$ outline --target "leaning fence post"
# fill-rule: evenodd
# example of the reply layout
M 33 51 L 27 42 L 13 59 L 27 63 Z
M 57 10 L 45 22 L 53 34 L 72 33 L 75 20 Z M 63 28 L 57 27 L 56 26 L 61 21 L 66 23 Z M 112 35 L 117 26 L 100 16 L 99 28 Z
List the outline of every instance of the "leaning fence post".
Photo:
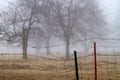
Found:
M 94 72 L 95 80 L 97 80 L 97 65 L 96 52 L 96 42 L 94 42 Z
M 77 53 L 78 52 L 74 51 L 74 55 L 75 67 L 76 76 L 76 80 L 79 80 L 79 75 L 78 68 L 77 57 Z

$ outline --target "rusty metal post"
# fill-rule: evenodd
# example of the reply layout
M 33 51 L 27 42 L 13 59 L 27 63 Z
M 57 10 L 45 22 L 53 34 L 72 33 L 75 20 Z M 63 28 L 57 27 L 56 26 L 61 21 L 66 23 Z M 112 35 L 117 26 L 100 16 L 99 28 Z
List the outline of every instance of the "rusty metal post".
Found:
M 97 64 L 96 51 L 96 42 L 94 42 L 94 72 L 95 80 L 97 80 Z

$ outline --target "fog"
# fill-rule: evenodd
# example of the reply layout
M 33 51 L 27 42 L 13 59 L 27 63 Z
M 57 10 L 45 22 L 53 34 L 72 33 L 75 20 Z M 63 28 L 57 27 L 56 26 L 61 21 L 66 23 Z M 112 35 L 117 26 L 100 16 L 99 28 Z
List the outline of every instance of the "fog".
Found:
M 101 0 L 97 2 L 101 3 L 99 5 L 99 6 L 102 11 L 102 12 L 106 19 L 107 23 L 106 27 L 110 29 L 110 30 L 109 34 L 107 34 L 106 38 L 119 38 L 117 34 L 118 34 L 117 31 L 118 31 L 117 26 L 117 18 L 116 16 L 118 15 L 119 7 L 119 0 Z M 6 44 L 8 43 L 4 41 L 2 42 L 1 43 L 1 53 L 8 53 L 6 52 L 14 53 L 12 52 L 17 53 L 22 53 L 22 50 L 18 47 L 16 47 L 16 45 L 11 46 L 10 44 Z M 4 10 L 8 8 L 8 2 L 16 1 L 14 0 L 3 0 L 5 1 L 0 1 L 0 8 L 1 10 L 5 9 Z M 63 48 L 65 47 L 63 44 L 62 46 L 54 48 L 50 48 L 52 49 L 50 50 L 54 52 L 55 50 L 55 53 L 63 53 L 65 49 Z M 54 38 L 50 41 L 53 41 L 49 44 L 52 45 L 56 45 L 56 40 L 57 40 L 57 44 L 62 44 L 64 43 L 63 39 L 61 43 L 60 40 L 60 39 L 56 39 Z M 75 47 L 73 46 L 74 44 L 72 45 L 70 51 L 72 51 L 76 49 L 77 50 L 81 50 L 77 47 L 80 45 L 83 46 L 79 43 L 76 44 L 79 45 Z M 31 46 L 28 50 L 29 53 L 32 53 L 37 52 L 35 48 L 31 48 Z M 40 53 L 45 53 L 44 50 L 42 50 L 44 51 L 40 50 Z M 40 46 L 43 47 L 44 47 L 44 45 Z
M 97 2 L 101 3 L 100 4 L 101 9 L 102 9 L 104 14 L 107 18 L 108 21 L 111 25 L 111 23 L 114 24 L 116 17 L 117 14 L 119 9 L 119 0 L 101 0 Z M 4 1 L 0 1 L 0 9 L 4 9 L 2 8 L 6 9 L 4 8 L 8 7 L 8 3 L 16 0 L 2 0 Z

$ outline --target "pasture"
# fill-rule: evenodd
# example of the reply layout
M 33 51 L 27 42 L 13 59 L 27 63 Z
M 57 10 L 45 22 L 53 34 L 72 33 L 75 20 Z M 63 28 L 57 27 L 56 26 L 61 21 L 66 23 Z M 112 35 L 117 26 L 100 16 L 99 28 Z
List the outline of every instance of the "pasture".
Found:
M 74 60 L 72 57 L 70 61 L 65 61 L 63 57 L 59 57 L 41 56 L 30 55 L 28 60 L 23 60 L 21 55 L 1 55 L 0 58 L 0 80 L 75 80 L 75 73 Z M 98 54 L 97 59 L 98 77 L 99 80 L 119 80 L 120 78 L 120 56 L 99 56 Z M 78 56 L 79 75 L 80 79 L 83 80 L 93 80 L 94 78 L 94 65 L 93 56 L 91 55 L 89 56 Z

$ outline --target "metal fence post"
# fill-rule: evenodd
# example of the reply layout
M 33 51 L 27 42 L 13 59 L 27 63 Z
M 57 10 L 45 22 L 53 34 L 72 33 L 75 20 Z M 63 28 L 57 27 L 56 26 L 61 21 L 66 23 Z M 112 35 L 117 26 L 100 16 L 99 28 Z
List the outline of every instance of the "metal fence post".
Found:
M 94 72 L 95 80 L 97 80 L 97 65 L 96 52 L 96 42 L 94 42 Z
M 74 51 L 74 55 L 75 67 L 76 76 L 76 80 L 79 80 L 79 75 L 78 68 L 77 57 L 77 53 L 78 52 Z

